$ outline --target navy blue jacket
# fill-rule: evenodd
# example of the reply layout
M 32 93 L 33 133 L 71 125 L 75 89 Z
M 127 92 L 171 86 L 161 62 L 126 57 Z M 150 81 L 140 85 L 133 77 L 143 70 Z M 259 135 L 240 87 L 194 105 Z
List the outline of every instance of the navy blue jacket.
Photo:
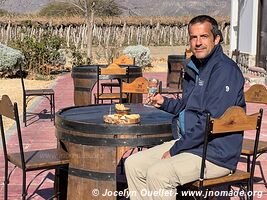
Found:
M 183 94 L 181 99 L 171 99 L 164 97 L 164 101 L 160 108 L 165 111 L 175 114 L 172 125 L 173 131 L 173 135 L 175 139 L 179 138 L 179 123 L 177 123 L 179 117 L 179 113 L 184 110 L 184 130 L 185 134 L 178 140 L 176 142 L 170 150 L 171 157 L 182 152 L 189 152 L 197 155 L 202 156 L 204 139 L 204 134 L 206 118 L 208 112 L 211 113 L 211 117 L 216 118 L 220 117 L 225 112 L 228 107 L 236 105 L 245 108 L 245 102 L 243 90 L 244 84 L 244 78 L 238 66 L 224 54 L 220 45 L 217 45 L 209 55 L 201 63 L 192 55 L 191 60 L 186 66 L 183 84 Z M 232 134 L 225 136 L 217 136 L 209 139 L 207 155 L 207 159 L 213 163 L 231 170 L 235 170 L 241 151 L 243 133 L 238 134 Z

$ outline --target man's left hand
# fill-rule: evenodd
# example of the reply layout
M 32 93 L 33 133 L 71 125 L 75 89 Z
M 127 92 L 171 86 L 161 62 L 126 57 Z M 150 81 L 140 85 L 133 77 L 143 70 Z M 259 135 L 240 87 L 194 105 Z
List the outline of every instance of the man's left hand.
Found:
M 168 151 L 164 153 L 161 159 L 166 159 L 171 157 L 170 151 Z

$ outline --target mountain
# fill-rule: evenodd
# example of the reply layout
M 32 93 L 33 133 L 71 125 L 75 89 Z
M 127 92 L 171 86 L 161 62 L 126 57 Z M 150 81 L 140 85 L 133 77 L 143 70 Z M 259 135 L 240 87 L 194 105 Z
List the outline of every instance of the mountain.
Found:
M 5 0 L 4 4 L 2 6 L 0 3 L 0 8 L 2 8 L 6 10 L 11 12 L 22 13 L 31 13 L 35 12 L 39 10 L 44 6 L 49 3 L 54 2 L 56 1 L 54 0 Z
M 217 15 L 222 16 L 230 16 L 231 8 L 231 0 L 163 0 L 115 0 L 124 9 L 124 13 L 128 15 L 151 16 L 176 16 L 183 15 L 181 16 L 188 15 L 209 14 L 215 16 Z
M 119 5 L 123 11 L 125 15 L 151 16 L 170 16 L 206 14 L 209 14 L 215 16 L 230 16 L 231 6 L 231 0 L 115 0 Z M 1 7 L 9 11 L 21 13 L 28 13 L 35 12 L 41 9 L 45 5 L 51 2 L 54 2 L 58 0 L 7 0 Z

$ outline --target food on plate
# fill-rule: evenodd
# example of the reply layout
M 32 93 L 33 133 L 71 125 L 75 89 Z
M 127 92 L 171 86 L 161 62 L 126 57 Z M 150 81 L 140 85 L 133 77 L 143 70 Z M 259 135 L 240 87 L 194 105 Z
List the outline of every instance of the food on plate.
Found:
M 132 124 L 139 123 L 140 121 L 140 115 L 138 114 L 131 114 L 123 115 L 117 114 L 113 114 L 111 115 L 104 115 L 103 118 L 106 123 L 119 124 Z
M 139 119 L 140 117 L 140 115 L 138 114 L 130 114 L 128 115 L 124 115 L 124 117 L 131 119 Z
M 124 106 L 124 104 L 115 104 L 115 109 L 121 111 L 125 111 L 131 109 L 129 108 Z

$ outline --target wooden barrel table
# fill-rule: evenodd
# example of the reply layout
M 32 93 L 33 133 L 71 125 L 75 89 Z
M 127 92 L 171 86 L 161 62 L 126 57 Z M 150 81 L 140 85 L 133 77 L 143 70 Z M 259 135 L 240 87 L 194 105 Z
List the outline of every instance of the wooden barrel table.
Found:
M 88 65 L 86 66 L 77 66 L 73 67 L 72 72 L 72 76 L 74 84 L 74 104 L 77 106 L 90 105 L 92 100 L 92 91 L 97 79 L 97 68 L 99 67 L 104 67 L 108 65 Z M 129 76 L 129 80 L 131 81 L 138 77 L 142 77 L 142 71 L 141 67 L 132 65 L 129 65 Z M 138 99 L 141 103 L 142 99 L 142 98 Z M 127 67 L 128 65 L 119 65 Z M 135 102 L 133 103 L 137 103 L 139 102 Z
M 68 190 L 67 195 L 68 199 L 74 200 L 113 199 L 117 199 L 117 177 L 116 170 L 119 162 L 124 153 L 124 150 L 130 147 L 153 146 L 172 139 L 171 127 L 171 123 L 173 115 L 152 107 L 146 107 L 141 104 L 129 104 L 132 113 L 139 113 L 141 117 L 140 123 L 128 125 L 108 124 L 103 121 L 103 116 L 114 112 L 114 105 L 95 105 L 75 107 L 71 107 L 60 110 L 56 115 L 56 136 L 69 154 L 70 161 L 68 175 Z M 105 196 L 106 192 L 109 192 L 110 196 Z

